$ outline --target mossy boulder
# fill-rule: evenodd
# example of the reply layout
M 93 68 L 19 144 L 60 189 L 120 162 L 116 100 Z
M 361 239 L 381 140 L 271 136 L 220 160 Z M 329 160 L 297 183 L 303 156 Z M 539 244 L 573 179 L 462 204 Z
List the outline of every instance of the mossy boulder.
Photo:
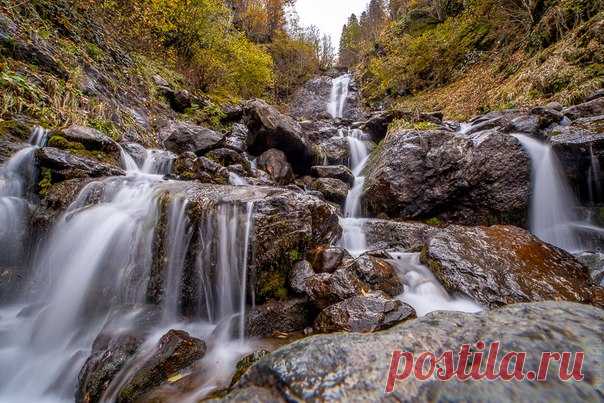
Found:
M 448 291 L 467 295 L 480 303 L 493 308 L 512 303 L 552 300 L 588 303 L 592 301 L 593 286 L 588 269 L 571 255 L 564 251 L 541 241 L 523 229 L 510 226 L 475 227 L 450 226 L 435 234 L 428 243 L 422 254 L 422 261 L 427 265 Z

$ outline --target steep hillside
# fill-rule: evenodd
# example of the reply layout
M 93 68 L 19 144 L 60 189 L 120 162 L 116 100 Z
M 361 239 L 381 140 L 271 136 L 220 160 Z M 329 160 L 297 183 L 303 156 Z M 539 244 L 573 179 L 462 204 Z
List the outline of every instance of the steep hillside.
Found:
M 567 105 L 577 103 L 604 85 L 604 17 L 601 0 L 523 1 L 504 0 L 448 1 L 419 0 L 390 2 L 390 16 L 381 18 L 383 28 L 379 34 L 373 34 L 363 21 L 374 20 L 381 14 L 371 9 L 383 1 L 373 0 L 366 14 L 362 15 L 358 24 L 354 18 L 345 26 L 341 51 L 346 56 L 344 61 L 355 67 L 365 98 L 374 106 L 388 104 L 398 109 L 443 110 L 449 117 L 461 119 L 480 113 L 508 108 L 532 106 L 554 101 Z M 357 36 L 359 41 L 350 41 L 350 35 Z

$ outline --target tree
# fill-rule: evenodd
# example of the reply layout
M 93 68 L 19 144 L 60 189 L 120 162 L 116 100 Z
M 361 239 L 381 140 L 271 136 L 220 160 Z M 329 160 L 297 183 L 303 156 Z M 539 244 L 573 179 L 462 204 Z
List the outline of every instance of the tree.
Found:
M 335 49 L 333 45 L 332 40 L 330 35 L 324 34 L 321 40 L 321 51 L 319 61 L 320 67 L 323 71 L 330 69 L 333 65 L 335 58 Z

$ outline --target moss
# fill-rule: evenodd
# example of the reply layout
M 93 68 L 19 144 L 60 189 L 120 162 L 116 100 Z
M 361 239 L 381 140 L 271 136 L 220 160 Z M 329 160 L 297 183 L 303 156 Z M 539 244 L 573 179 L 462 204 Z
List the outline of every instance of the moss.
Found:
M 104 52 L 96 45 L 92 43 L 86 43 L 85 48 L 86 52 L 93 60 L 98 61 L 102 60 L 104 56 Z
M 58 134 L 54 134 L 49 138 L 47 146 L 58 148 L 69 152 L 79 157 L 95 159 L 101 162 L 112 164 L 116 164 L 118 161 L 112 156 L 104 152 L 97 150 L 87 150 L 83 144 L 76 142 L 70 141 Z
M 119 142 L 121 139 L 121 135 L 114 123 L 109 120 L 105 119 L 101 117 L 96 117 L 89 120 L 88 122 L 91 127 L 103 133 L 113 139 L 114 141 Z
M 390 124 L 388 129 L 389 131 L 406 130 L 414 130 L 425 131 L 437 129 L 439 127 L 435 123 L 427 121 L 412 121 L 405 119 L 396 119 Z
M 426 224 L 433 226 L 439 226 L 443 224 L 442 220 L 437 217 L 433 217 L 425 221 Z
M 236 366 L 236 371 L 232 379 L 230 386 L 232 388 L 241 378 L 250 367 L 262 358 L 270 354 L 270 352 L 266 350 L 260 350 L 246 356 L 239 361 Z
M 28 140 L 31 134 L 31 127 L 24 122 L 16 120 L 11 120 L 7 121 L 0 121 L 0 138 L 5 139 L 11 137 L 24 141 L 24 142 Z
M 53 184 L 52 181 L 52 173 L 50 169 L 46 168 L 42 168 L 40 175 L 40 179 L 38 183 L 38 193 L 41 198 L 46 198 Z

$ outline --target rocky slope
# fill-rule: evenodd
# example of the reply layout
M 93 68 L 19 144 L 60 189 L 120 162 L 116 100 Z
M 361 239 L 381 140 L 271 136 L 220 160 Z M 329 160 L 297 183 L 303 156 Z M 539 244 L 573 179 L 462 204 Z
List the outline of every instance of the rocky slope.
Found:
M 508 110 L 479 116 L 467 123 L 444 121 L 440 113 L 364 112 L 352 83 L 341 118 L 325 114 L 333 78 L 315 78 L 295 96 L 287 115 L 261 99 L 250 100 L 222 111 L 223 124 L 210 126 L 199 119 L 185 119 L 181 103 L 203 101 L 179 90 L 156 72 L 140 93 L 98 90 L 98 100 L 114 99 L 114 114 L 155 117 L 139 120 L 130 129 L 117 123 L 104 132 L 88 118 L 74 122 L 59 114 L 52 125 L 33 112 L 2 121 L 2 161 L 14 160 L 16 150 L 27 150 L 29 133 L 36 123 L 51 129 L 41 144 L 31 147 L 31 176 L 3 164 L 0 183 L 8 183 L 16 176 L 28 184 L 21 194 L 0 193 L 1 200 L 24 200 L 28 258 L 0 264 L 0 303 L 27 302 L 26 307 L 0 327 L 10 346 L 37 322 L 41 332 L 51 328 L 49 340 L 61 330 L 53 329 L 53 293 L 63 309 L 64 298 L 81 292 L 69 333 L 59 333 L 60 340 L 73 337 L 77 346 L 47 390 L 82 403 L 112 400 L 123 402 L 213 398 L 231 401 L 397 400 L 456 399 L 497 400 L 510 395 L 526 400 L 596 400 L 602 396 L 601 354 L 604 295 L 597 252 L 577 257 L 529 233 L 534 163 L 518 139 L 519 134 L 551 143 L 579 200 L 593 213 L 604 199 L 591 193 L 602 174 L 604 92 L 566 109 L 557 104 L 525 110 Z M 542 384 L 496 381 L 492 384 L 406 380 L 389 397 L 383 394 L 392 350 L 440 352 L 480 341 L 500 340 L 505 350 L 586 352 L 585 381 L 564 383 L 553 378 Z M 14 50 L 7 65 L 33 75 L 27 64 L 36 64 L 45 78 L 69 80 L 70 70 L 57 62 L 60 42 L 84 29 L 78 19 L 47 39 L 29 39 L 16 14 L 0 20 L 0 38 L 10 37 L 15 49 L 29 49 L 32 58 Z M 481 314 L 444 312 L 427 315 L 410 297 L 420 270 L 428 274 L 419 281 L 436 288 L 447 303 L 462 300 Z M 350 228 L 343 216 L 350 197 L 361 183 L 363 219 L 355 229 L 366 236 L 363 251 L 344 247 Z M 98 265 L 85 287 L 68 277 L 63 289 L 47 280 L 47 275 L 81 274 Z M 372 153 L 363 172 L 350 170 L 357 164 L 359 143 Z M 132 66 L 117 48 L 101 48 L 126 63 L 110 62 L 101 66 Z M 226 370 L 217 363 L 223 351 L 236 352 Z M 0 401 L 10 385 L 2 383 L 12 375 L 0 369 Z M 85 257 L 77 262 L 54 260 L 63 253 Z M 238 351 L 244 338 L 255 341 L 253 351 Z M 601 245 L 601 236 L 590 226 L 590 245 Z M 41 2 L 35 10 L 52 19 L 48 3 Z M 76 110 L 91 101 L 82 95 Z M 24 364 L 18 359 L 0 367 Z M 99 236 L 83 245 L 89 234 Z M 32 344 L 45 336 L 35 333 Z M 131 191 L 133 198 L 119 199 Z

